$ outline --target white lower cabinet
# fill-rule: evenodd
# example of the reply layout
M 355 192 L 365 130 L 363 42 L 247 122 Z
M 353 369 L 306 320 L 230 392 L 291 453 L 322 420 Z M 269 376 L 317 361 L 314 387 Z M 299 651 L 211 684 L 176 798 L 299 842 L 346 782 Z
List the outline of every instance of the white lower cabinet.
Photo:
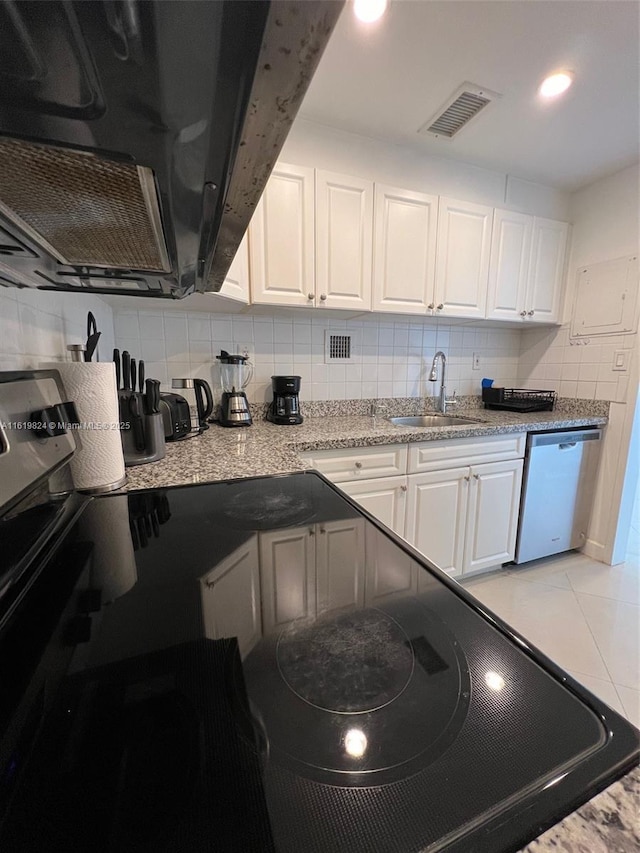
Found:
M 448 574 L 459 575 L 463 569 L 464 547 L 469 489 L 469 467 L 452 469 L 408 476 L 408 504 L 406 534 L 407 540 L 431 561 Z
M 526 434 L 517 433 L 376 447 L 314 451 L 302 454 L 312 467 L 320 470 L 349 496 L 444 571 L 453 576 L 482 571 L 512 560 L 515 550 Z M 380 534 L 375 545 L 367 538 L 366 551 L 367 572 L 365 600 L 372 603 L 406 591 L 410 582 L 418 590 L 419 567 L 396 566 L 392 561 L 385 569 L 384 550 L 385 538 Z
M 495 566 L 514 559 L 523 468 L 523 459 L 475 466 L 470 468 L 469 499 L 465 537 L 465 547 L 462 573 L 473 572 Z
M 453 576 L 490 568 L 513 559 L 515 550 L 523 461 L 519 459 L 408 476 L 407 539 L 422 553 L 444 571 Z
M 404 537 L 407 500 L 407 476 L 400 477 L 383 477 L 375 479 L 341 483 L 341 489 L 380 521 L 399 535 Z

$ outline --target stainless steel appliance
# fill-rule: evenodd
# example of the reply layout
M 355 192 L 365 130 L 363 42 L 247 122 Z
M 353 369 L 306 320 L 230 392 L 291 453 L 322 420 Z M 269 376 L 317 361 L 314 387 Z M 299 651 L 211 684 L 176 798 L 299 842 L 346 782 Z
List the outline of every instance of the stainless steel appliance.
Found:
M 222 350 L 220 355 L 215 358 L 220 362 L 219 366 L 221 387 L 221 396 L 219 416 L 219 423 L 223 426 L 227 427 L 250 426 L 252 422 L 248 401 L 244 389 L 251 380 L 253 373 L 253 368 L 247 357 Z
M 219 290 L 344 3 L 331 0 L 209 1 L 84 2 L 15 0 L 0 4 L 0 242 L 2 249 L 0 284 L 54 289 L 179 298 L 193 291 Z
M 172 380 L 172 388 L 186 390 L 193 392 L 195 398 L 199 433 L 209 428 L 208 419 L 212 413 L 214 404 L 211 388 L 206 380 L 198 378 L 177 378 Z
M 273 423 L 281 425 L 296 425 L 303 423 L 303 417 L 300 412 L 299 397 L 301 376 L 271 376 L 272 382 L 273 400 L 269 407 L 267 418 Z
M 75 446 L 73 433 L 47 436 L 14 426 L 63 403 L 53 374 L 0 374 L 0 685 L 0 849 L 5 853 L 87 853 L 185 851 L 192 853 L 327 853 L 409 853 L 413 851 L 512 853 L 638 764 L 638 732 L 447 577 L 314 472 L 90 497 L 63 491 L 64 467 Z
M 515 562 L 521 563 L 568 550 L 582 547 L 585 543 L 593 498 L 599 453 L 600 430 L 596 428 L 533 433 L 528 435 Z

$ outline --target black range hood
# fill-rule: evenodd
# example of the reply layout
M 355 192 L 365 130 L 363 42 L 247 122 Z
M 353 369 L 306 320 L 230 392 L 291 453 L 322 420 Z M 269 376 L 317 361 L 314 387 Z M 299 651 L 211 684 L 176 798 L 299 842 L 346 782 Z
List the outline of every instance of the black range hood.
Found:
M 0 285 L 180 298 L 191 293 L 219 290 L 342 8 L 341 0 L 128 0 L 0 2 Z

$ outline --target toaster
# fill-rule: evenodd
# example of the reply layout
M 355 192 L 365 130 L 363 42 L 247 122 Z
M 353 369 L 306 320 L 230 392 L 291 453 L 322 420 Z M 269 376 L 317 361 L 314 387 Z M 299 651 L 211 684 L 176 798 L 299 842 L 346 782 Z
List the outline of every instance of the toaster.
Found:
M 160 396 L 160 408 L 163 418 L 165 437 L 166 441 L 173 440 L 178 440 L 186 437 L 191 431 L 191 417 L 189 404 L 187 400 L 180 395 L 173 393 L 162 393 Z

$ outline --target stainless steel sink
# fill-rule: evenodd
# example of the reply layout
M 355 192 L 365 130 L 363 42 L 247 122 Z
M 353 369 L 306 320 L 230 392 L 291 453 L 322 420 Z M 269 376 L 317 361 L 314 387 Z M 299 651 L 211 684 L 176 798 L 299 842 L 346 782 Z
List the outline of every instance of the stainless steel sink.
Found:
M 388 421 L 397 426 L 422 427 L 436 427 L 455 426 L 469 424 L 477 424 L 482 422 L 461 417 L 457 417 L 435 414 L 437 415 L 408 416 L 404 417 L 390 417 Z

